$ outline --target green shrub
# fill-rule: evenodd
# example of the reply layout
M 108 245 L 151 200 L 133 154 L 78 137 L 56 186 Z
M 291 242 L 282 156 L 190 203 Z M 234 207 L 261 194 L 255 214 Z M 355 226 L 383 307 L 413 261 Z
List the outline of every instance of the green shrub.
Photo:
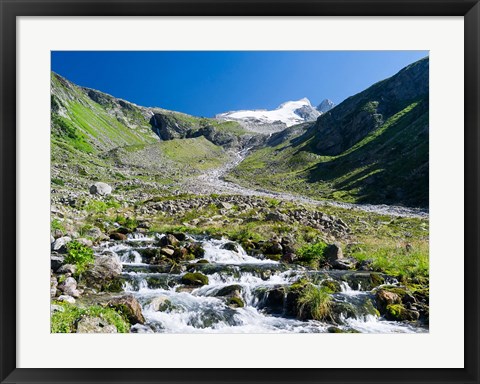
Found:
M 51 230 L 58 230 L 65 231 L 64 224 L 57 219 L 53 219 L 51 222 Z
M 133 230 L 138 227 L 138 221 L 134 218 L 126 217 L 118 215 L 115 218 L 115 222 L 131 230 Z
M 92 249 L 74 240 L 67 244 L 67 254 L 65 258 L 65 262 L 69 264 L 75 264 L 77 268 L 76 274 L 81 274 L 87 269 L 88 265 L 92 264 L 95 260 Z
M 52 178 L 51 181 L 51 183 L 59 186 L 64 186 L 65 184 L 65 183 L 62 179 L 58 178 Z
M 300 263 L 305 264 L 313 268 L 318 268 L 320 264 L 324 259 L 324 253 L 328 246 L 325 242 L 320 241 L 315 243 L 307 244 L 303 246 L 297 250 L 298 260 Z
M 77 329 L 77 325 L 81 318 L 85 316 L 98 317 L 104 320 L 108 323 L 115 326 L 119 333 L 128 333 L 130 328 L 129 324 L 124 317 L 114 310 L 114 309 L 98 306 L 97 305 L 85 308 L 80 308 L 68 303 L 55 302 L 55 304 L 63 307 L 63 311 L 54 312 L 51 317 L 51 333 L 75 333 Z
M 331 309 L 332 299 L 329 288 L 323 287 L 318 287 L 312 284 L 307 284 L 300 293 L 297 303 L 300 317 L 310 317 L 316 320 L 326 320 L 331 319 Z
M 98 213 L 102 213 L 106 211 L 110 208 L 118 208 L 121 206 L 120 203 L 114 200 L 108 200 L 104 201 L 98 200 L 90 200 L 85 206 L 85 210 L 92 212 Z

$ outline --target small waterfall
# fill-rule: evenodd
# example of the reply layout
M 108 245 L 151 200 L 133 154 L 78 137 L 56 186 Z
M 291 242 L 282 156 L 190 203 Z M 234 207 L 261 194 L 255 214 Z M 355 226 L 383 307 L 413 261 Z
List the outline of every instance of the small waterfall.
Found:
M 314 320 L 304 321 L 285 315 L 281 302 L 278 311 L 269 310 L 273 300 L 285 300 L 288 287 L 302 277 L 308 276 L 319 287 L 325 279 L 337 281 L 340 286 L 340 292 L 332 294 L 332 299 L 346 309 L 339 314 L 339 323 L 335 327 L 347 330 L 352 329 L 366 333 L 402 333 L 425 332 L 426 330 L 409 324 L 389 321 L 379 317 L 373 305 L 374 296 L 357 281 L 353 284 L 349 278 L 353 272 L 343 271 L 310 271 L 298 266 L 286 266 L 280 263 L 249 256 L 241 246 L 226 239 L 198 238 L 188 238 L 199 243 L 205 251 L 203 258 L 210 263 L 196 264 L 196 260 L 183 263 L 184 267 L 182 272 L 163 271 L 159 266 L 147 264 L 142 258 L 142 252 L 156 250 L 155 241 L 163 236 L 131 235 L 126 242 L 103 242 L 95 252 L 115 252 L 123 264 L 124 291 L 133 294 L 141 304 L 147 324 L 132 328 L 133 332 L 201 333 L 327 333 L 333 324 Z M 182 276 L 188 271 L 198 271 L 208 276 L 208 284 L 200 287 L 186 287 L 181 284 Z M 231 305 L 232 298 L 239 299 L 243 306 Z
M 225 248 L 227 244 L 235 244 L 223 237 L 221 240 L 211 239 L 202 243 L 202 245 L 205 250 L 204 258 L 210 262 L 220 264 L 259 264 L 263 263 L 274 264 L 278 264 L 278 262 L 269 260 L 262 260 L 249 256 L 239 244 L 234 245 L 236 249 L 234 250 L 230 250 Z

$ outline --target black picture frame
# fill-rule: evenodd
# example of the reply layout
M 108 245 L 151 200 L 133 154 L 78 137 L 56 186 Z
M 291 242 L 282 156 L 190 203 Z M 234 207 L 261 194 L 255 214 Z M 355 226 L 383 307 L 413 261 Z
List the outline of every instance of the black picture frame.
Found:
M 479 234 L 478 229 L 479 207 L 478 168 L 480 152 L 478 131 L 479 127 L 480 93 L 479 81 L 480 9 L 479 1 L 445 0 L 325 0 L 263 0 L 259 1 L 219 0 L 139 0 L 123 0 L 101 1 L 78 0 L 66 1 L 44 0 L 17 1 L 0 0 L 1 26 L 1 120 L 0 135 L 1 151 L 0 162 L 1 182 L 0 273 L 1 279 L 0 320 L 0 379 L 2 383 L 213 383 L 264 383 L 269 382 L 298 383 L 479 383 L 479 262 Z M 16 231 L 16 16 L 163 16 L 415 16 L 463 16 L 465 24 L 465 183 L 464 187 L 465 207 L 465 325 L 465 367 L 461 369 L 266 369 L 31 369 L 16 368 L 16 279 L 15 275 Z

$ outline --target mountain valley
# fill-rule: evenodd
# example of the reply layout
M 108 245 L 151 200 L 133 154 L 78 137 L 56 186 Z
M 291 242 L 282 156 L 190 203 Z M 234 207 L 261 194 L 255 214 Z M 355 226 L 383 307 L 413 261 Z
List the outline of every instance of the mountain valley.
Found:
M 427 332 L 429 279 L 428 256 L 429 218 L 428 209 L 428 57 L 412 64 L 337 105 L 326 98 L 315 108 L 307 98 L 283 103 L 275 110 L 229 111 L 208 119 L 159 108 L 143 107 L 96 90 L 78 86 L 54 72 L 51 76 L 51 269 L 52 332 L 134 332 L 138 333 L 253 332 L 371 332 L 376 333 Z

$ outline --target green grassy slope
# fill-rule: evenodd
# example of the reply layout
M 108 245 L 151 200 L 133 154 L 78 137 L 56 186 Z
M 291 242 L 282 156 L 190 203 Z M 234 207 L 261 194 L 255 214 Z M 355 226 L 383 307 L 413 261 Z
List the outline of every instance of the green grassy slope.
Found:
M 97 152 L 111 149 L 117 146 L 151 143 L 157 140 L 149 124 L 149 117 L 145 111 L 134 105 L 99 92 L 79 87 L 52 72 L 51 77 L 51 138 L 53 143 L 61 143 L 84 152 Z

